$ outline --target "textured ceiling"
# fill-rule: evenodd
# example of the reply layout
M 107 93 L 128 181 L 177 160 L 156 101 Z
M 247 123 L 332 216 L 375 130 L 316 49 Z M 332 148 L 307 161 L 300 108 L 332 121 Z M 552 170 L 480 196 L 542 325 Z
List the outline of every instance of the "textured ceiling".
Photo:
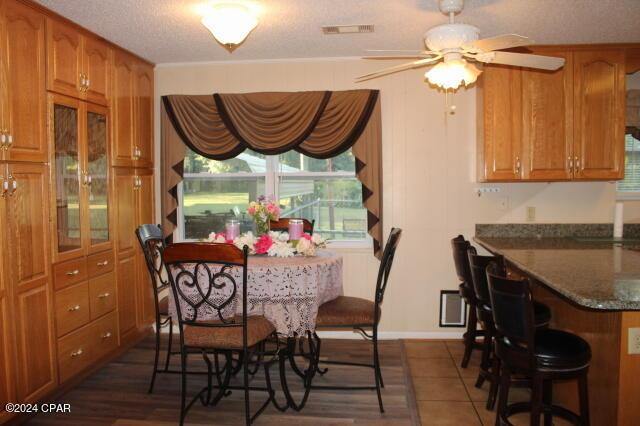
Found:
M 263 8 L 260 23 L 244 44 L 231 55 L 215 42 L 209 32 L 200 24 L 196 6 L 208 0 L 37 0 L 38 2 L 123 47 L 156 63 L 262 59 L 361 56 L 365 49 L 414 49 L 422 47 L 422 35 L 428 28 L 446 22 L 446 17 L 438 12 L 437 0 L 256 0 Z M 465 9 L 456 21 L 477 25 L 483 37 L 512 32 L 528 36 L 540 44 L 629 42 L 640 42 L 640 0 L 467 0 Z M 319 27 L 332 24 L 375 24 L 375 32 L 371 34 L 323 35 Z

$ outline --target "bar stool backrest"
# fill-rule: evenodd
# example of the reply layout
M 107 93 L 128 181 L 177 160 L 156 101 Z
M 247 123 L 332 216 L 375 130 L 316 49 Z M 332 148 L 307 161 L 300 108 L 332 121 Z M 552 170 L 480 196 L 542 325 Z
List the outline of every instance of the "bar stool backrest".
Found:
M 478 255 L 475 247 L 471 246 L 468 250 L 468 259 L 471 277 L 473 286 L 477 300 L 482 304 L 491 307 L 491 303 L 487 278 L 487 274 L 486 270 L 491 262 L 495 262 L 500 271 L 500 276 L 506 276 L 506 270 L 503 256 L 484 256 Z
M 504 277 L 503 273 L 504 269 L 493 261 L 486 270 L 495 327 L 503 342 L 507 342 L 510 348 L 526 352 L 531 361 L 534 359 L 534 341 L 535 331 L 534 310 L 530 285 L 528 279 L 518 280 L 512 280 Z

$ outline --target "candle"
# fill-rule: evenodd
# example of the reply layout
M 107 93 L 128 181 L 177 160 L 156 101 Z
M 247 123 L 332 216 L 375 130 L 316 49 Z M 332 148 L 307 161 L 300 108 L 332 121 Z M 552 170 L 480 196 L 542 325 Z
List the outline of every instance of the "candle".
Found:
M 240 223 L 238 220 L 232 219 L 226 221 L 225 228 L 226 239 L 229 240 L 233 240 L 239 236 L 240 234 Z
M 289 237 L 290 240 L 299 240 L 302 236 L 304 230 L 303 227 L 303 220 L 299 219 L 290 219 L 288 227 Z

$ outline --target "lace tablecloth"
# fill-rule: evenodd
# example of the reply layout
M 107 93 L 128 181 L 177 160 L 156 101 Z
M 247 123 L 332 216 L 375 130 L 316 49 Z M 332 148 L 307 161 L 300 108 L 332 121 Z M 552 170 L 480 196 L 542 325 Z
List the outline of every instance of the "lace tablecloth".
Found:
M 317 313 L 320 305 L 343 294 L 342 273 L 342 256 L 326 250 L 319 250 L 316 256 L 283 258 L 259 256 L 250 256 L 248 262 L 248 315 L 263 315 L 275 326 L 278 333 L 285 336 L 303 335 L 308 331 L 315 331 Z M 198 309 L 198 320 L 218 320 L 217 311 L 205 304 Z M 229 271 L 240 286 L 242 281 L 240 268 L 234 268 Z M 170 301 L 170 314 L 176 318 L 174 302 Z M 242 304 L 236 303 L 236 311 L 241 314 Z M 183 312 L 189 308 L 184 302 L 180 307 Z M 238 287 L 238 293 L 241 298 L 242 290 Z M 171 291 L 169 298 L 174 299 Z

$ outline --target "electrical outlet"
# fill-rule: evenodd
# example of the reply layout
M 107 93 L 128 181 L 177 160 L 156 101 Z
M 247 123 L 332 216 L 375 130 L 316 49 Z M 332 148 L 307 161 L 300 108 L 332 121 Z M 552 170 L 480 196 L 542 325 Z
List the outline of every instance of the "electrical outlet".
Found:
M 526 218 L 527 222 L 535 222 L 536 218 L 536 208 L 533 206 L 527 206 L 526 209 Z
M 629 337 L 628 354 L 640 354 L 640 328 L 636 327 L 634 328 L 629 328 L 629 334 L 628 339 Z

